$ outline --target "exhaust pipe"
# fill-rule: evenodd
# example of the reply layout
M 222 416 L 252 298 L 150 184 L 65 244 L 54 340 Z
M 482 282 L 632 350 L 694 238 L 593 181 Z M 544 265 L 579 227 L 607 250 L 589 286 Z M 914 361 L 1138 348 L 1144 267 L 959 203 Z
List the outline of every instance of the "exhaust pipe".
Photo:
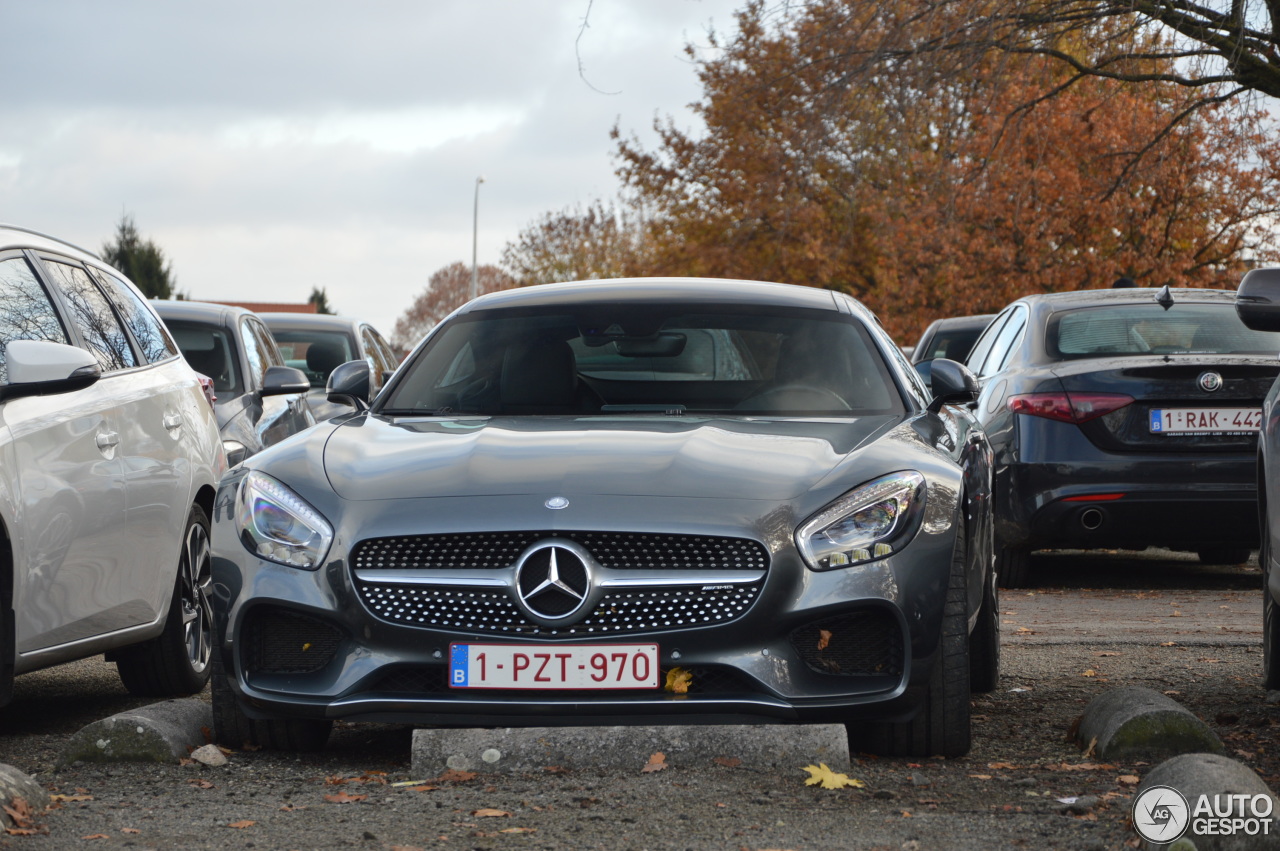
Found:
M 1079 517 L 1082 527 L 1087 531 L 1095 531 L 1101 527 L 1105 520 L 1105 516 L 1102 511 L 1096 508 L 1088 508 L 1080 513 Z

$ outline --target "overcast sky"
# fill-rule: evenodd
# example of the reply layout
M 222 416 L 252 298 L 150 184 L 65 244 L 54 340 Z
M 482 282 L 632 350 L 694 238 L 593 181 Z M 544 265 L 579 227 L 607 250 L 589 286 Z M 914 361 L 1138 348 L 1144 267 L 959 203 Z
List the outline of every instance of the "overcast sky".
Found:
M 708 25 L 726 33 L 742 0 L 375 0 L 364 2 L 229 0 L 201 4 L 138 0 L 0 0 L 6 39 L 0 58 L 7 116 L 0 124 L 0 222 L 29 226 L 98 252 L 125 212 L 166 252 L 181 291 L 196 299 L 302 302 L 319 285 L 339 312 L 368 318 L 386 334 L 436 270 L 454 261 L 471 262 L 474 183 L 480 174 L 478 262 L 497 263 L 503 246 L 540 214 L 617 193 L 609 129 L 615 124 L 646 139 L 655 115 L 672 115 L 682 126 L 697 126 L 686 106 L 701 96 L 694 70 L 682 50 L 687 42 L 705 45 Z

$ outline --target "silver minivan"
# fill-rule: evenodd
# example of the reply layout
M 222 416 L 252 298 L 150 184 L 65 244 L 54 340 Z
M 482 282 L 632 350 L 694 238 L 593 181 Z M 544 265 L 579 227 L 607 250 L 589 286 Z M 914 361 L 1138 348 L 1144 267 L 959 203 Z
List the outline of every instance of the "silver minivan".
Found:
M 60 240 L 17 227 L 0 225 L 0 705 L 10 700 L 14 675 L 101 653 L 115 662 L 125 687 L 135 695 L 158 696 L 196 693 L 207 683 L 211 625 L 209 531 L 215 486 L 227 466 L 210 397 L 147 301 L 123 275 L 88 252 Z

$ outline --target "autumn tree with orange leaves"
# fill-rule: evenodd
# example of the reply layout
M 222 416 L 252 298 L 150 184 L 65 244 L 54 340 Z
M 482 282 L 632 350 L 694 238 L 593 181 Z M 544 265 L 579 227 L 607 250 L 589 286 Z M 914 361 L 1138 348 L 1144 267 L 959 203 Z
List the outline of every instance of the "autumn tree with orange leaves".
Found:
M 392 331 L 390 344 L 403 351 L 407 351 L 417 344 L 428 331 L 449 314 L 469 300 L 471 273 L 470 267 L 461 262 L 454 262 L 432 274 L 425 289 L 416 297 L 411 305 L 397 320 Z M 515 287 L 515 280 L 495 265 L 479 265 L 477 269 L 477 295 Z
M 638 217 L 623 205 L 596 200 L 591 203 L 544 214 L 520 233 L 516 240 L 505 247 L 501 263 L 522 286 L 565 281 L 622 277 L 644 273 L 645 236 Z
M 669 120 L 656 122 L 656 148 L 615 131 L 620 177 L 637 210 L 644 209 L 641 273 L 756 278 L 827 287 L 851 293 L 875 309 L 892 333 L 908 339 L 936 316 L 991 312 L 1024 293 L 1106 286 L 1123 274 L 1145 285 L 1233 286 L 1246 263 L 1275 256 L 1270 230 L 1280 197 L 1280 152 L 1260 111 L 1202 104 L 1175 126 L 1167 118 L 1189 104 L 1187 89 L 1156 79 L 1164 67 L 1157 35 L 1130 31 L 1133 75 L 1154 78 L 1142 83 L 1073 75 L 1061 62 L 1035 55 L 950 52 L 857 62 L 910 30 L 923 0 L 877 3 L 831 0 L 795 6 L 749 5 L 738 17 L 738 29 L 710 60 L 691 50 L 705 94 L 695 107 L 706 128 L 688 133 Z M 1091 32 L 1073 33 L 1072 51 L 1088 53 Z M 1106 33 L 1107 50 L 1115 51 L 1117 33 Z

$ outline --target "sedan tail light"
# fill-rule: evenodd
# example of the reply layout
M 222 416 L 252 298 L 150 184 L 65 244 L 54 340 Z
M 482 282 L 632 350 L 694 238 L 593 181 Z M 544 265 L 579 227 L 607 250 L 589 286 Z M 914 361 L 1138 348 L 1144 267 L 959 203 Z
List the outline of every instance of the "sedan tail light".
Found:
M 1132 397 L 1121 394 L 1052 392 L 1010 396 L 1008 403 L 1009 411 L 1065 422 L 1082 424 L 1124 407 L 1134 402 Z

